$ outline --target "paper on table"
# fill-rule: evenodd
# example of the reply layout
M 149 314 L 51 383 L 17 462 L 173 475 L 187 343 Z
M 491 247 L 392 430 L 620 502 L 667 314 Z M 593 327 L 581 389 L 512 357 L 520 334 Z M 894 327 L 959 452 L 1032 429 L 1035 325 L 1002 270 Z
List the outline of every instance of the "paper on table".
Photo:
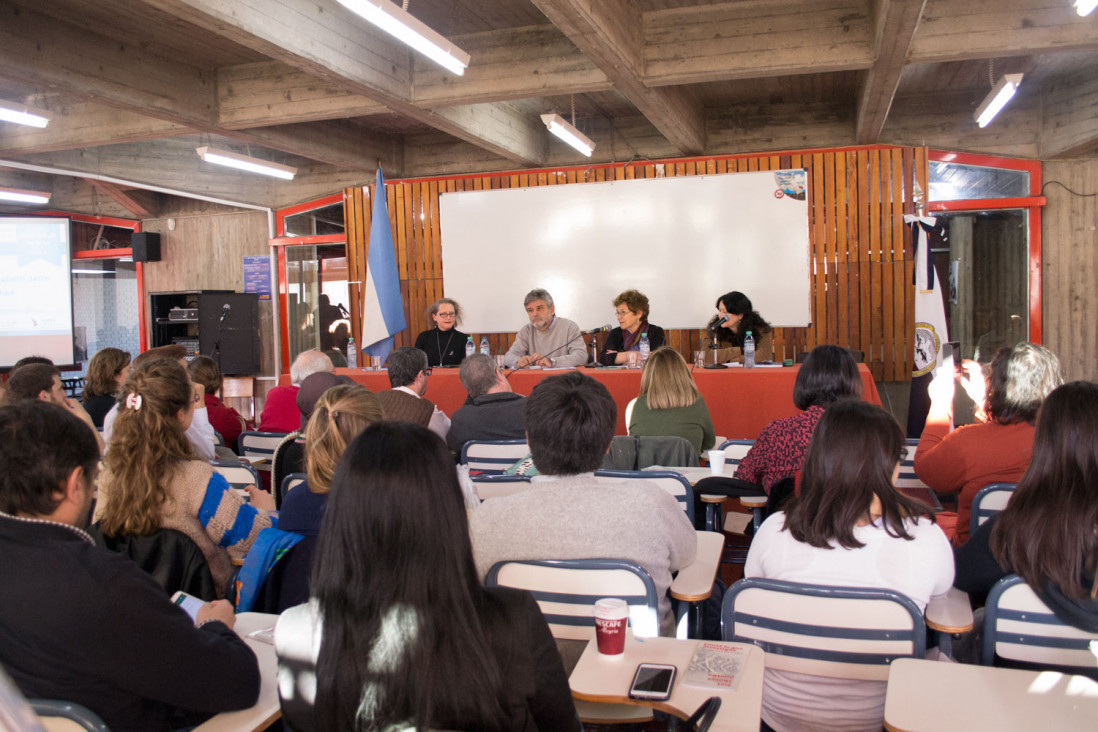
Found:
M 715 642 L 700 642 L 685 672 L 681 678 L 681 683 L 697 687 L 736 690 L 750 647 L 737 647 Z

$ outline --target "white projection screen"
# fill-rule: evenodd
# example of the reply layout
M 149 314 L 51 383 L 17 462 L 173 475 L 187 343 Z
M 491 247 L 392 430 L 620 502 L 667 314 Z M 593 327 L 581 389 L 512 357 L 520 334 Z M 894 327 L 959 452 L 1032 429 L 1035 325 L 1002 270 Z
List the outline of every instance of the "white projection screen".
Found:
M 687 176 L 554 186 L 443 193 L 440 202 L 444 291 L 464 308 L 463 332 L 476 333 L 515 331 L 528 321 L 521 301 L 528 291 L 540 286 L 552 293 L 558 314 L 578 322 L 582 330 L 615 323 L 612 299 L 624 289 L 636 288 L 650 297 L 650 322 L 666 328 L 701 328 L 711 319 L 717 297 L 734 289 L 747 294 L 760 314 L 774 326 L 806 326 L 811 320 L 808 211 L 805 193 L 806 172 L 798 169 L 708 176 Z

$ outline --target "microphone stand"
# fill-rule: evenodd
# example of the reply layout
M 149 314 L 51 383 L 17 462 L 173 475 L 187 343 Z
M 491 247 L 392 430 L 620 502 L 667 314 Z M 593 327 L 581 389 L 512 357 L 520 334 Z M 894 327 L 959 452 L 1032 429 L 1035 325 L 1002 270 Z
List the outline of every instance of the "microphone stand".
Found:
M 714 363 L 710 364 L 706 364 L 703 368 L 708 369 L 727 369 L 727 366 L 721 363 L 717 362 L 718 352 L 718 340 L 717 340 L 715 327 L 720 327 L 716 326 L 710 329 L 711 340 L 708 342 L 713 351 L 713 355 Z
M 223 324 L 229 312 L 227 304 L 219 320 L 216 338 L 211 354 L 214 358 L 217 364 L 219 372 L 222 372 L 220 343 L 222 338 L 222 334 Z

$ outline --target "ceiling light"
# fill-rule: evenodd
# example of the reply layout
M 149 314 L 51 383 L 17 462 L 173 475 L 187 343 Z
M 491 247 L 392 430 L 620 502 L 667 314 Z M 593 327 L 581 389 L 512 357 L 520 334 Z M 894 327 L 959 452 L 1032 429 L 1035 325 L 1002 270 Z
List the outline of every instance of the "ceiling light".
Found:
M 471 59 L 470 55 L 459 48 L 435 31 L 395 4 L 386 0 L 338 0 L 342 5 L 455 74 L 462 76 Z
M 595 146 L 594 142 L 561 116 L 557 114 L 542 114 L 541 119 L 549 131 L 587 157 L 591 156 Z
M 0 187 L 0 200 L 12 201 L 24 203 L 39 204 L 44 204 L 49 202 L 52 194 L 48 192 L 12 188 Z
M 52 116 L 49 112 L 23 104 L 4 100 L 0 100 L 0 120 L 41 128 L 46 128 Z
M 980 128 L 986 127 L 1014 95 L 1023 77 L 1023 74 L 1006 74 L 999 80 L 981 103 L 975 113 L 974 118 Z
M 1074 5 L 1079 16 L 1085 17 L 1095 10 L 1096 6 L 1098 6 L 1098 0 L 1075 0 Z
M 292 180 L 296 174 L 296 168 L 266 161 L 257 158 L 207 146 L 195 148 L 198 155 L 206 162 L 222 165 L 246 171 L 275 177 L 287 180 Z

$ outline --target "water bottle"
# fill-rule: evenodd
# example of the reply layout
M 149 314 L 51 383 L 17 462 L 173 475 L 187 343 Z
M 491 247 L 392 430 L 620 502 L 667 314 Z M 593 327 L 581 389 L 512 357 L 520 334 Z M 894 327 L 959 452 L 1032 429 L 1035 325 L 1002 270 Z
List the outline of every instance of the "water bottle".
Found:
M 640 360 L 642 365 L 646 362 L 651 352 L 650 343 L 646 332 L 641 334 L 641 337 L 639 345 Z
M 348 340 L 346 357 L 347 367 L 352 369 L 357 368 L 357 350 L 353 336 Z
M 465 357 L 467 358 L 471 356 L 475 353 L 476 348 L 472 337 L 471 335 L 467 337 L 467 342 L 465 348 Z
M 751 331 L 747 331 L 743 344 L 744 368 L 751 368 L 755 367 L 755 341 L 752 335 Z
M 491 356 L 490 349 L 488 340 L 486 336 L 482 336 L 480 343 L 479 351 L 481 355 Z

